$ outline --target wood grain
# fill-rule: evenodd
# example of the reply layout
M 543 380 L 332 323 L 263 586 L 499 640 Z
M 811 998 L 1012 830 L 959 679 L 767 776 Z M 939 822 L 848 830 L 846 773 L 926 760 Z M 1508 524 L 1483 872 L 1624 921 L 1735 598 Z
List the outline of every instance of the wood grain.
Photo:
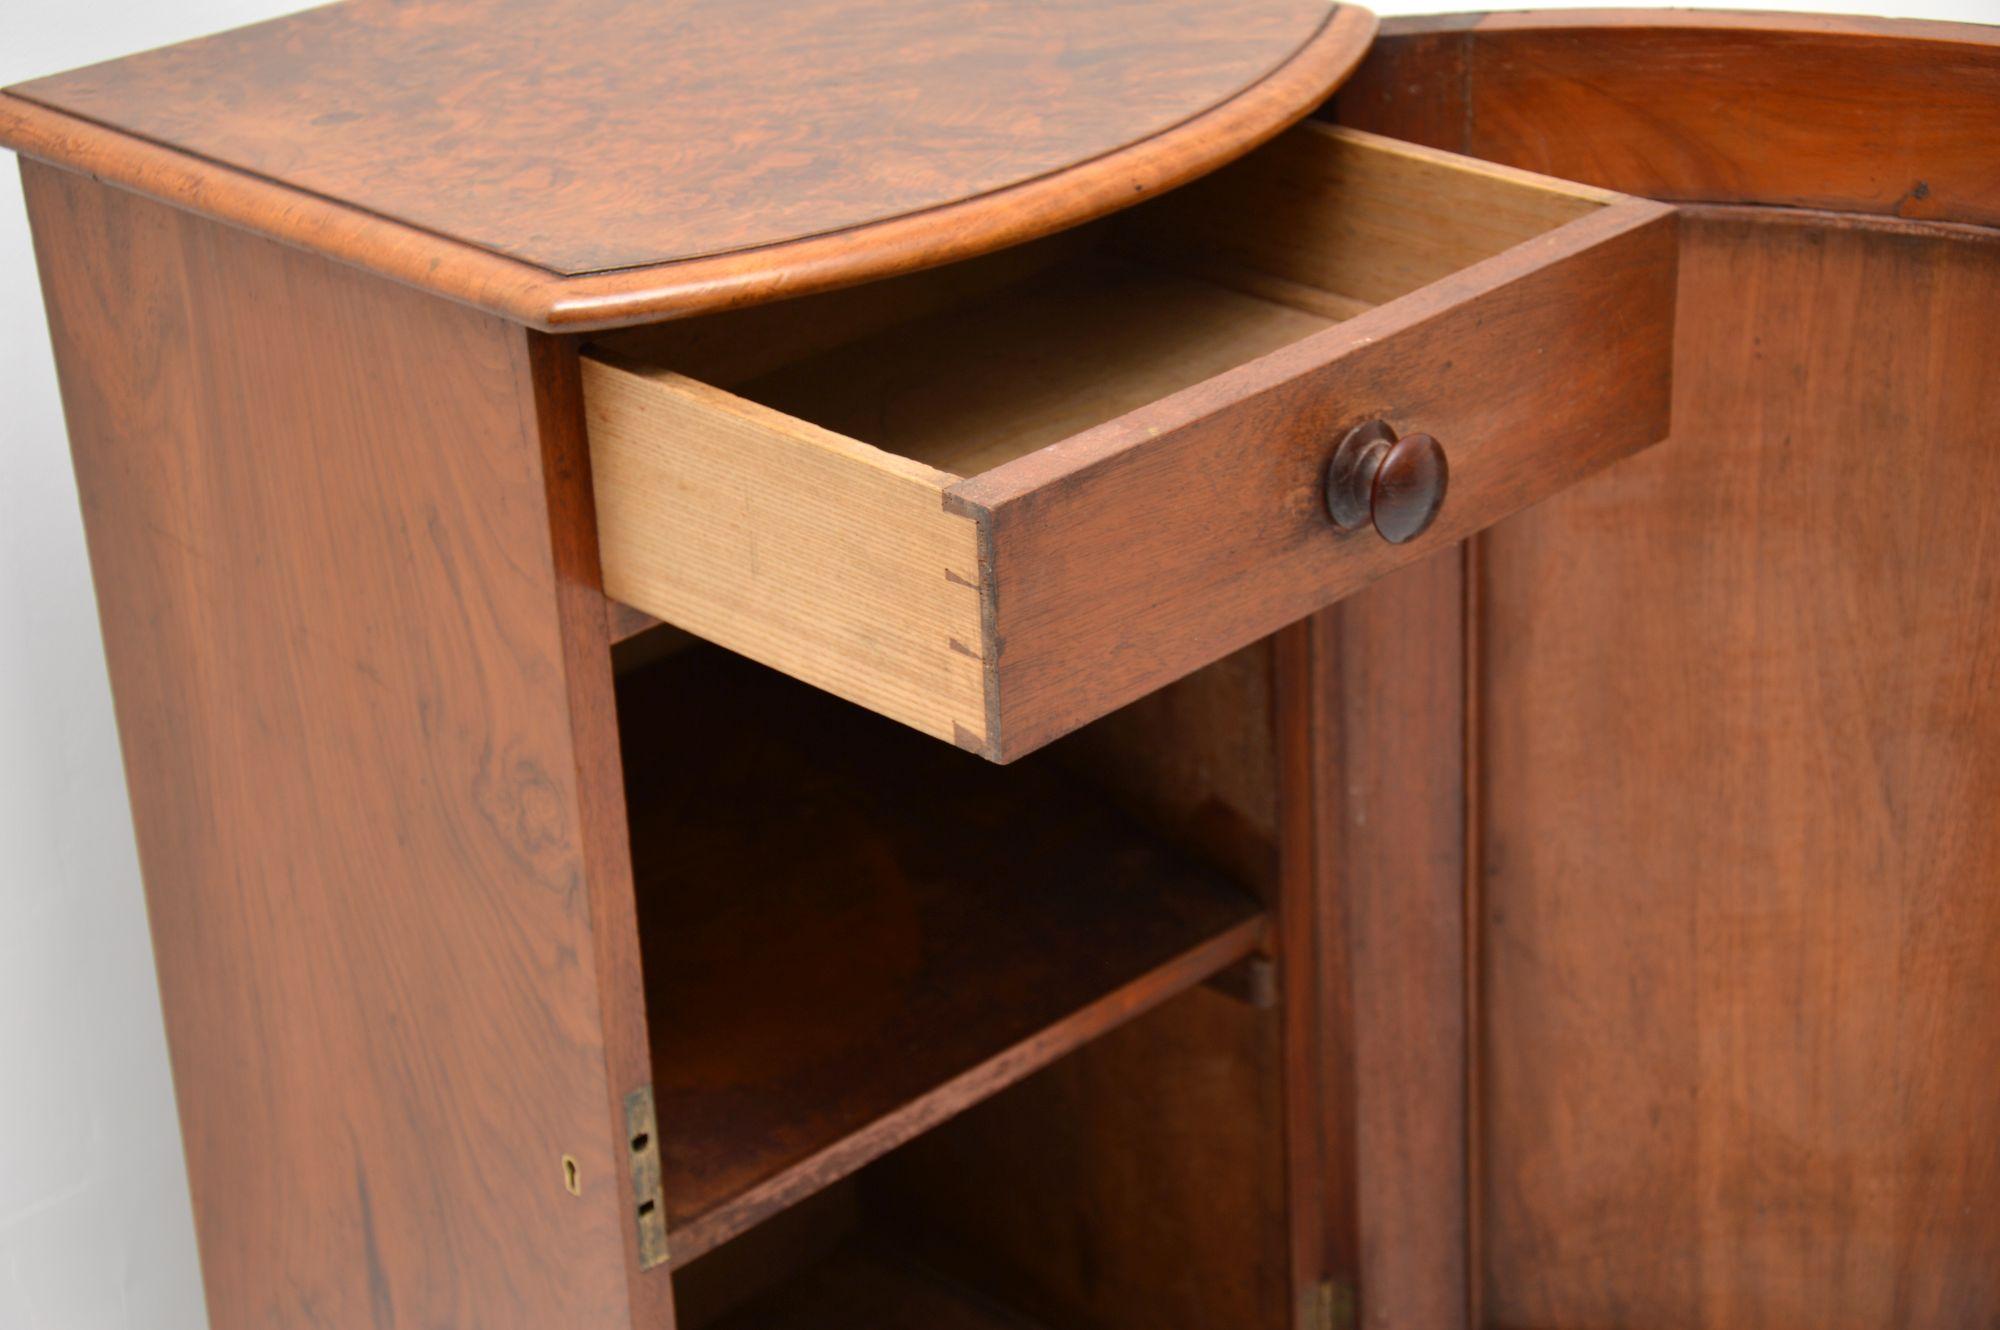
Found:
M 1744 1326 L 1986 1325 L 2000 1315 L 2000 1160 L 1990 1126 L 2000 1118 L 2000 903 L 1988 888 L 2000 863 L 2000 655 L 1990 626 L 2000 608 L 2000 379 L 2000 237 L 1975 240 L 1740 214 L 1690 219 L 1684 252 L 1673 441 L 1490 536 L 1483 579 L 1484 1003 L 1485 1302 L 1496 1325 L 1634 1322 Z
M 988 741 L 979 557 L 975 522 L 945 510 L 943 495 L 953 477 L 677 375 L 593 359 L 585 362 L 584 385 L 606 594 L 939 738 L 976 748 Z
M 355 0 L 22 86 L 0 98 L 0 143 L 541 327 L 602 328 L 803 293 L 988 252 L 1128 205 L 1227 162 L 1308 113 L 1360 59 L 1374 27 L 1366 11 L 1312 0 L 1068 0 L 1016 10 L 962 0 L 857 5 L 848 0 L 687 0 L 668 6 L 624 0 L 470 0 L 450 5 Z
M 682 1263 L 1253 951 L 1263 939 L 1264 920 L 1256 900 L 1177 854 L 1048 761 L 999 770 L 710 647 L 690 649 L 621 681 L 660 1110 L 671 1252 Z
M 611 688 L 601 614 L 591 609 L 587 545 L 552 516 L 576 497 L 578 426 L 566 419 L 560 371 L 520 328 L 33 162 L 24 171 L 87 527 L 143 866 L 211 1320 L 216 1328 L 429 1325 L 671 1324 L 629 1259 L 613 1108 L 633 1032 L 607 1023 L 644 1018 L 619 996 L 636 963 L 621 953 L 617 893 L 627 893 L 599 750 L 586 750 Z M 581 1195 L 564 1190 L 563 1155 L 580 1163 Z
M 1993 170 L 1991 145 L 2000 138 L 2000 29 L 1988 26 L 1802 15 L 1587 11 L 1456 16 L 1392 22 L 1365 67 L 1336 99 L 1336 115 L 1346 123 L 1561 177 L 1666 200 L 1770 204 L 1993 224 L 2000 221 L 2000 174 Z
M 1162 133 L 1250 86 L 1295 54 L 1328 18 L 1324 0 L 1093 0 L 998 11 L 958 0 L 867 6 L 844 0 L 741 0 L 640 4 L 624 0 L 468 0 L 449 6 L 349 1 L 14 86 L 14 96 L 565 275 L 672 262 L 768 246 L 933 208 L 1066 169 Z

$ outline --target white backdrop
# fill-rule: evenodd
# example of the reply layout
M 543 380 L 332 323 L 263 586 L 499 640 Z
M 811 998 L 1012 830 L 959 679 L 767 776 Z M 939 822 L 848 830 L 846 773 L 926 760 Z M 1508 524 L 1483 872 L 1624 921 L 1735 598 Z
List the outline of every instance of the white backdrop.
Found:
M 0 940 L 0 1330 L 200 1330 L 206 1323 L 143 904 L 78 509 L 17 175 L 0 171 Z M 7 0 L 0 85 L 299 9 L 289 0 Z M 1767 0 L 1761 7 L 2000 22 L 2000 0 Z M 1361 0 L 1383 14 L 1495 7 L 1470 0 Z

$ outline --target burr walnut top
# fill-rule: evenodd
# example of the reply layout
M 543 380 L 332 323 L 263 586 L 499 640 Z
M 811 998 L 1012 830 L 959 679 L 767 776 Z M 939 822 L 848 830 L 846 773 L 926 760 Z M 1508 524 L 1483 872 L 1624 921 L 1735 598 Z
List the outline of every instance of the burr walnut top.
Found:
M 1310 110 L 1360 60 L 1374 29 L 1367 12 L 1315 0 L 640 0 L 353 0 L 15 86 L 0 102 L 0 139 L 33 155 L 108 174 L 156 195 L 547 325 L 620 322 L 754 300 L 962 257 L 1096 216 L 1222 164 Z

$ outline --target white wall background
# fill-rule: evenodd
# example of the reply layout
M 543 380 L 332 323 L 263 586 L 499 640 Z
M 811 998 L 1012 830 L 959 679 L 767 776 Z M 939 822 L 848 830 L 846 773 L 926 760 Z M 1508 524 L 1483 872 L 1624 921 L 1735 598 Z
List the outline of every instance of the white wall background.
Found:
M 81 524 L 17 175 L 0 171 L 0 662 L 0 1330 L 200 1330 L 206 1323 L 144 908 Z M 291 0 L 5 0 L 0 86 L 300 8 Z M 1766 0 L 1760 7 L 2000 22 L 2000 0 Z M 1476 0 L 1360 0 L 1383 14 L 1483 8 Z

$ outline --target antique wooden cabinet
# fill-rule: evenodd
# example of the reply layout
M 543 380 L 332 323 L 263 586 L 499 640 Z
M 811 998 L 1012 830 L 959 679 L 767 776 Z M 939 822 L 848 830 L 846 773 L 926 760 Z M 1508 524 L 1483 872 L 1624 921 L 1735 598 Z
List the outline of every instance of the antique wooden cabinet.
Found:
M 290 18 L 18 86 L 0 96 L 0 139 L 21 153 L 125 747 L 213 1322 L 238 1327 L 1214 1330 L 1499 1326 L 1992 1326 L 2000 1308 L 2000 39 L 1983 28 L 1727 15 L 1586 13 L 1375 22 L 1324 0 L 660 0 L 349 0 Z

